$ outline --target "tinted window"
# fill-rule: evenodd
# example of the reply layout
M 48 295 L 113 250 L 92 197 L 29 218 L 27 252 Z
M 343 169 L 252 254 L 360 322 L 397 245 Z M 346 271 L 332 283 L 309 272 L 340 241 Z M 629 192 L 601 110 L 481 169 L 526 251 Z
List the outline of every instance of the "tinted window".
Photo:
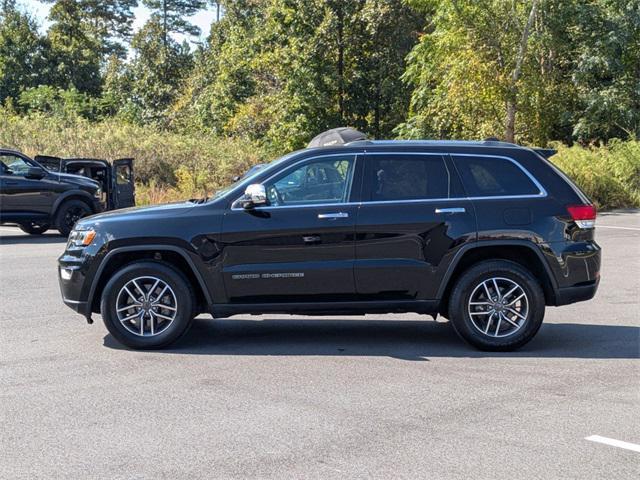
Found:
M 450 176 L 443 159 L 439 156 L 415 155 L 376 155 L 372 154 L 367 157 L 367 186 L 369 190 L 369 201 L 411 200 L 443 198 L 450 198 Z
M 12 155 L 2 155 L 0 158 L 0 162 L 2 162 L 5 168 L 3 168 L 3 173 L 7 175 L 24 176 L 32 166 L 20 157 Z
M 270 205 L 276 206 L 289 205 L 310 205 L 318 203 L 339 203 L 347 201 L 354 163 L 354 156 L 334 156 L 316 159 L 288 171 L 282 176 L 266 183 L 265 187 Z
M 508 160 L 492 157 L 475 157 L 453 156 L 456 167 L 460 174 L 468 196 L 473 197 L 483 197 L 540 194 L 539 189 L 520 167 Z

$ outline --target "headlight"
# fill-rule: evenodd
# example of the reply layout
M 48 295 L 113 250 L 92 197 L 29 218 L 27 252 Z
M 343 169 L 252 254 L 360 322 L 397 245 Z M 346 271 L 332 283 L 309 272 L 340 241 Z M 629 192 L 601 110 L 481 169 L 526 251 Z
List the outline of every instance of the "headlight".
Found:
M 73 230 L 70 234 L 68 240 L 68 246 L 82 247 L 90 245 L 97 233 L 92 229 L 87 230 Z
M 94 193 L 94 197 L 100 199 L 102 195 L 102 190 L 99 186 L 98 188 Z

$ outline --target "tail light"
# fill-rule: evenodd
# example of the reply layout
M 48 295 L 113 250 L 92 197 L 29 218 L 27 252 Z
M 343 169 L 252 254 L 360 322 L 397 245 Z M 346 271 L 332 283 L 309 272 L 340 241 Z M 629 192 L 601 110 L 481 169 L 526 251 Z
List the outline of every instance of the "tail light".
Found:
M 567 210 L 579 228 L 588 229 L 595 227 L 596 213 L 596 207 L 593 205 L 571 205 L 567 206 Z

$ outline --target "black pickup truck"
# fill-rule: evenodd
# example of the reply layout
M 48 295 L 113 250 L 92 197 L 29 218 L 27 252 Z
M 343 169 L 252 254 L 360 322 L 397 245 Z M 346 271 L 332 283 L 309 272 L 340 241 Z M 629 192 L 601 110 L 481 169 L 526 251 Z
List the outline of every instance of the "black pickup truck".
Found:
M 96 213 L 135 205 L 135 195 L 133 179 L 133 159 L 118 159 L 110 163 L 105 160 L 82 158 L 63 158 L 47 156 L 37 156 L 32 159 L 20 152 L 0 148 L 0 223 L 14 223 L 19 225 L 22 230 L 30 234 L 42 234 L 50 228 L 57 228 L 62 235 L 68 235 L 78 219 Z

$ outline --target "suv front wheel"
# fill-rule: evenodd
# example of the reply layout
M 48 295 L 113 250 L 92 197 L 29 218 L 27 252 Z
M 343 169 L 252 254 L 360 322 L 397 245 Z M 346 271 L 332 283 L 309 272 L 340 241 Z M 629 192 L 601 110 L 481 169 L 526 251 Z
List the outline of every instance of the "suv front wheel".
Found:
M 494 351 L 509 351 L 521 347 L 533 338 L 542 324 L 545 308 L 544 294 L 536 278 L 527 270 L 517 263 L 503 260 L 491 260 L 479 263 L 464 272 L 455 285 L 449 300 L 449 317 L 456 332 L 466 341 L 481 350 Z
M 121 343 L 135 349 L 150 349 L 163 348 L 174 342 L 186 332 L 191 324 L 196 300 L 189 282 L 181 272 L 166 264 L 149 261 L 131 263 L 115 273 L 104 289 L 101 302 L 101 312 L 105 325 L 111 334 Z

